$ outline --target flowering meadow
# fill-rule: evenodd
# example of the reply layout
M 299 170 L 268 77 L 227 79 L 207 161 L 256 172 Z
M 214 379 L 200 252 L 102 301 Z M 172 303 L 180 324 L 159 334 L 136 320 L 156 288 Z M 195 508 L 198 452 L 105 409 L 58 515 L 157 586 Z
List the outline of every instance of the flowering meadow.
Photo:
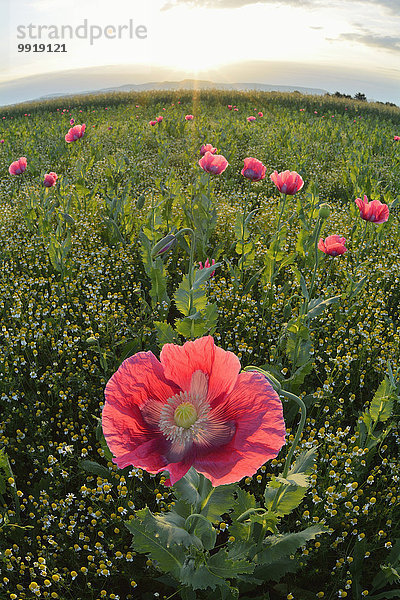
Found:
M 56 599 L 63 600 L 136 599 L 231 600 L 400 599 L 400 109 L 392 106 L 298 94 L 179 91 L 72 97 L 5 108 L 0 113 L 0 310 L 0 598 L 6 600 Z

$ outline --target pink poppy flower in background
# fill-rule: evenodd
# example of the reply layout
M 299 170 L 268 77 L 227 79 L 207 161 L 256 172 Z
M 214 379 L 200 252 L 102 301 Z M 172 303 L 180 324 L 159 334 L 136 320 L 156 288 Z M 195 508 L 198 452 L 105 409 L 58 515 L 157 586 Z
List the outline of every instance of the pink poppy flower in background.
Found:
M 201 261 L 199 263 L 199 270 L 201 270 L 204 268 L 207 268 L 215 264 L 215 259 L 212 259 L 212 262 L 210 263 L 208 258 L 207 258 L 204 264 L 204 267 Z M 214 276 L 215 272 L 215 270 L 211 272 L 211 277 Z
M 10 166 L 9 167 L 9 173 L 13 175 L 17 175 L 22 173 L 26 170 L 27 166 L 27 161 L 26 157 L 21 157 L 16 161 L 12 162 Z
M 400 136 L 395 135 L 394 137 L 394 141 L 395 141 L 399 142 L 400 140 Z
M 254 116 L 249 116 L 248 118 L 247 116 L 247 121 L 249 122 L 253 122 L 256 121 L 256 117 Z
M 4 138 L 3 140 L 2 138 L 0 141 L 1 144 L 4 144 L 5 142 Z
M 158 116 L 156 119 L 157 122 L 159 123 L 163 121 L 163 116 Z
M 186 121 L 192 121 L 194 118 L 194 116 L 192 115 L 186 115 L 185 118 Z
M 232 110 L 232 105 L 227 105 L 228 109 L 231 110 Z
M 152 126 L 158 125 L 157 124 L 157 120 L 151 120 L 150 122 L 149 120 L 149 125 Z
M 221 174 L 227 167 L 229 163 L 225 157 L 221 155 L 215 155 L 210 152 L 206 152 L 204 156 L 198 161 L 199 166 L 205 171 L 212 174 Z
M 215 148 L 211 145 L 213 144 L 203 144 L 200 149 L 200 152 L 201 156 L 204 156 L 206 152 L 211 152 L 209 153 L 214 154 L 217 152 L 217 148 Z
M 345 246 L 346 240 L 344 237 L 337 235 L 330 235 L 324 241 L 321 237 L 318 244 L 318 249 L 327 254 L 331 256 L 335 256 L 344 254 L 348 250 Z
M 44 186 L 46 187 L 50 187 L 54 186 L 58 177 L 56 173 L 55 172 L 51 172 L 47 174 L 45 174 L 44 179 Z
M 279 173 L 275 170 L 270 176 L 270 178 L 274 183 L 282 194 L 293 195 L 303 188 L 304 182 L 301 176 L 297 172 L 293 171 L 286 170 L 283 172 Z
M 386 204 L 382 203 L 378 200 L 374 200 L 368 203 L 368 199 L 365 194 L 363 200 L 361 198 L 357 198 L 355 201 L 360 211 L 360 217 L 365 220 L 379 224 L 383 223 L 387 221 L 389 217 L 389 208 Z
M 73 126 L 75 122 L 75 121 L 72 117 L 70 120 L 70 125 Z
M 259 111 L 261 112 L 258 112 L 258 117 L 262 118 L 263 116 L 263 112 Z
M 81 125 L 76 125 L 70 129 L 69 130 L 67 134 L 65 136 L 65 141 L 68 143 L 74 142 L 78 139 L 82 138 L 85 132 L 86 127 L 85 123 Z
M 238 112 L 238 108 L 236 106 L 235 108 L 234 106 L 233 111 Z
M 265 178 L 266 168 L 260 160 L 251 157 L 249 157 L 244 159 L 244 167 L 241 172 L 243 176 L 254 182 L 259 181 Z
M 212 337 L 208 336 L 181 345 L 167 344 L 163 346 L 159 360 L 150 352 L 140 352 L 124 361 L 108 382 L 105 389 L 105 403 L 102 414 L 102 424 L 105 438 L 119 468 L 134 466 L 154 474 L 167 470 L 172 484 L 181 479 L 192 466 L 210 480 L 214 486 L 232 483 L 255 473 L 266 461 L 275 458 L 286 440 L 281 399 L 263 375 L 253 372 L 240 373 L 240 362 L 237 356 L 216 346 Z

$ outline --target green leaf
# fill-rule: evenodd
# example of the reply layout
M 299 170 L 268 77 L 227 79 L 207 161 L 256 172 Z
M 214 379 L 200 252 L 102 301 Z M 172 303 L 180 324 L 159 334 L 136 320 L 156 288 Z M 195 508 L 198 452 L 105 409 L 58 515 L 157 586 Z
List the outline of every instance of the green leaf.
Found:
M 279 264 L 279 266 L 278 270 L 280 270 L 285 267 L 291 264 L 295 261 L 296 256 L 295 253 L 291 253 L 293 254 L 289 254 L 284 258 L 283 258 Z
M 105 467 L 94 461 L 88 460 L 81 460 L 78 464 L 82 469 L 88 472 L 96 475 L 104 479 L 109 479 L 111 475 L 109 470 Z
M 98 424 L 96 428 L 96 438 L 99 442 L 102 449 L 104 453 L 104 458 L 109 462 L 111 462 L 113 458 L 113 455 L 111 451 L 108 446 L 104 436 L 101 419 L 98 419 Z M 89 462 L 91 461 L 86 461 Z
M 155 538 L 159 539 L 166 548 L 176 545 L 180 545 L 188 548 L 193 545 L 201 550 L 202 546 L 200 539 L 194 533 L 190 533 L 186 527 L 186 520 L 175 511 L 173 510 L 163 514 L 153 514 L 147 507 L 136 512 L 137 517 L 141 520 L 144 528 L 148 531 L 153 533 Z
M 49 257 L 52 265 L 55 270 L 59 272 L 61 271 L 60 250 L 60 245 L 56 239 L 52 234 L 50 237 L 50 243 L 48 253 L 49 251 Z
M 213 303 L 207 305 L 205 309 L 199 312 L 199 311 L 189 316 L 175 322 L 175 328 L 177 332 L 186 338 L 197 338 L 202 336 L 207 333 L 211 333 L 214 331 L 217 324 L 218 314 L 217 305 Z
M 249 238 L 250 234 L 249 230 L 248 229 L 245 223 L 243 226 L 243 216 L 242 212 L 238 211 L 236 214 L 234 229 L 235 235 L 236 235 L 236 239 L 240 241 L 244 240 L 245 241 Z
M 166 548 L 161 540 L 155 536 L 152 530 L 148 531 L 141 518 L 137 518 L 125 522 L 126 528 L 132 533 L 134 537 L 132 545 L 135 550 L 140 553 L 150 554 L 150 557 L 158 562 L 158 566 L 165 572 L 169 572 L 179 579 L 181 569 L 185 559 L 185 550 L 183 546 L 176 545 L 170 548 Z
M 13 475 L 9 461 L 8 456 L 6 453 L 5 448 L 0 448 L 0 469 L 4 472 L 4 477 L 0 474 L 0 494 L 4 494 L 6 490 L 6 479 L 13 476 Z
M 151 254 L 152 250 L 152 244 L 150 240 L 142 230 L 139 234 L 140 246 L 140 251 L 142 258 L 143 264 L 147 275 L 150 277 L 151 270 L 153 263 Z
M 200 506 L 202 501 L 208 496 L 212 488 L 211 480 L 206 479 L 203 474 L 198 473 L 192 466 L 187 473 L 178 481 L 174 485 L 174 491 L 177 498 L 186 502 L 194 506 Z M 197 509 L 196 512 L 200 512 Z
M 63 219 L 69 224 L 74 225 L 75 223 L 75 221 L 72 216 L 67 213 L 60 213 Z
M 237 518 L 250 509 L 256 507 L 256 500 L 254 496 L 241 488 L 236 488 L 236 500 L 233 504 L 234 509 L 230 516 L 232 520 L 232 524 L 230 526 L 230 533 L 238 540 L 247 540 L 250 529 L 250 522 L 237 523 Z M 235 546 L 238 545 L 236 541 Z
M 297 239 L 296 246 L 296 251 L 303 257 L 307 256 L 306 255 L 305 253 L 308 245 L 309 245 L 310 236 L 308 232 L 304 229 L 301 229 Z
M 186 274 L 174 295 L 174 298 L 177 309 L 185 316 L 189 316 L 191 311 L 191 310 L 200 311 L 206 307 L 207 301 L 206 291 L 204 287 L 197 287 L 196 289 L 190 288 L 188 276 Z M 191 298 L 192 300 L 192 306 L 191 303 Z
M 191 558 L 186 560 L 179 573 L 179 579 L 182 584 L 190 586 L 195 590 L 201 589 L 202 590 L 209 588 L 215 590 L 217 586 L 227 586 L 226 581 L 217 576 L 208 569 L 207 565 L 203 564 L 197 565 L 194 559 Z
M 230 510 L 234 502 L 234 494 L 240 488 L 235 484 L 230 484 L 226 485 L 221 485 L 216 488 L 212 487 L 208 494 L 201 501 L 201 512 L 209 521 L 214 522 L 220 520 L 221 516 Z
M 299 569 L 300 565 L 298 560 L 289 558 L 290 557 L 285 557 L 266 565 L 262 564 L 257 566 L 254 572 L 255 577 L 259 576 L 263 582 L 268 581 L 273 581 L 277 582 L 281 580 L 287 573 L 295 573 Z
M 246 573 L 252 573 L 255 567 L 255 563 L 251 563 L 244 559 L 235 559 L 229 558 L 228 552 L 222 548 L 219 552 L 211 556 L 208 562 L 208 567 L 213 574 L 225 579 L 230 578 L 228 579 L 236 578 L 239 574 Z
M 288 473 L 287 478 L 276 476 L 276 480 L 286 485 L 293 486 L 293 485 L 303 487 L 309 487 L 310 481 L 310 477 L 303 473 L 296 473 L 289 475 Z
M 307 326 L 303 324 L 301 316 L 291 320 L 286 327 L 286 332 L 287 338 L 285 351 L 294 368 L 301 366 L 309 361 L 310 357 L 311 343 L 309 330 Z
M 203 269 L 196 269 L 195 273 L 195 277 L 193 286 L 194 290 L 207 281 L 208 281 L 215 269 L 223 265 L 221 262 L 217 262 L 209 267 L 203 267 Z
M 290 377 L 282 381 L 284 389 L 289 388 L 290 391 L 296 392 L 300 386 L 305 381 L 306 376 L 310 374 L 313 368 L 313 360 L 309 360 L 303 364 L 295 370 L 295 371 Z
M 308 311 L 306 315 L 307 319 L 311 320 L 323 313 L 327 307 L 334 303 L 338 302 L 341 298 L 341 294 L 327 299 L 321 298 L 316 298 L 310 301 L 308 307 Z
M 394 400 L 395 398 L 394 389 L 388 377 L 386 377 L 381 383 L 373 398 L 369 409 L 369 413 L 373 421 L 378 422 L 385 422 L 391 417 L 393 409 Z
M 279 483 L 274 476 L 266 488 L 264 493 L 265 505 L 267 509 L 272 511 L 272 507 L 275 501 L 274 512 L 279 516 L 289 515 L 301 502 L 307 491 L 307 487 L 303 487 L 295 485 L 287 485 Z
M 187 517 L 185 522 L 185 526 L 188 530 L 194 523 L 194 527 L 193 534 L 199 539 L 200 539 L 203 546 L 206 550 L 210 550 L 214 548 L 217 535 L 216 529 L 212 526 L 211 522 L 206 519 L 204 515 L 198 514 L 192 514 Z
M 150 277 L 152 285 L 150 290 L 150 294 L 152 301 L 153 306 L 158 302 L 165 301 L 169 303 L 169 299 L 166 292 L 166 280 L 165 276 L 163 272 L 163 265 L 162 260 L 159 256 L 154 262 L 150 270 Z
M 299 473 L 304 473 L 308 475 L 313 474 L 313 468 L 316 458 L 316 449 L 315 447 L 305 451 L 304 451 L 297 457 L 295 461 L 292 465 L 288 474 L 288 480 L 290 475 L 293 475 Z
M 264 542 L 265 549 L 257 554 L 257 561 L 263 564 L 271 564 L 293 554 L 308 541 L 316 538 L 317 535 L 327 532 L 327 528 L 321 525 L 315 525 L 309 527 L 302 531 L 296 533 L 292 533 L 277 535 L 273 535 L 266 538 Z
M 177 343 L 177 338 L 176 333 L 172 326 L 166 322 L 154 321 L 154 326 L 156 330 L 159 348 L 162 348 L 163 345 L 167 343 Z
M 297 267 L 298 266 L 292 266 L 292 272 L 294 273 L 297 283 L 300 284 L 301 291 L 303 295 L 303 296 L 307 301 L 308 303 L 309 299 L 309 296 L 307 287 L 306 282 L 304 277 Z

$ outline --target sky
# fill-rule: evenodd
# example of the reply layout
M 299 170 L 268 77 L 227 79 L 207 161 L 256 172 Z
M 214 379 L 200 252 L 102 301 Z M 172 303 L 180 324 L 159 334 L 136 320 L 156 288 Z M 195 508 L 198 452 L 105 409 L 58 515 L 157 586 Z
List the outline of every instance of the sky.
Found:
M 309 87 L 354 94 L 360 91 L 372 99 L 400 104 L 400 0 L 259 0 L 88 0 L 0 0 L 2 18 L 0 22 L 0 105 L 29 99 L 53 93 L 64 93 L 168 79 L 177 81 L 187 77 L 211 80 L 219 83 L 248 82 Z M 66 52 L 54 52 L 57 44 Z

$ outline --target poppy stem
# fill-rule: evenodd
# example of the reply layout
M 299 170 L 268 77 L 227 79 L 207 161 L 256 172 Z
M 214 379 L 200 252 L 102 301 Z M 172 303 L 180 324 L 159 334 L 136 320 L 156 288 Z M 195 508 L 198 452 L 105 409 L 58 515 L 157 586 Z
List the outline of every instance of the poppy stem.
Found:
M 299 441 L 305 424 L 307 411 L 304 402 L 296 395 L 289 392 L 285 390 L 281 389 L 280 391 L 280 395 L 292 400 L 299 406 L 301 413 L 300 422 L 294 439 L 291 447 L 288 453 L 285 463 L 284 469 L 282 475 L 283 479 L 287 476 L 295 449 Z
M 320 217 L 318 220 L 315 233 L 314 248 L 314 253 L 315 261 L 313 273 L 310 287 L 309 296 L 310 300 L 312 297 L 312 293 L 314 288 L 315 280 L 318 268 L 319 261 L 318 244 L 318 239 L 321 229 L 322 225 L 322 221 Z
M 279 234 L 281 226 L 281 222 L 285 206 L 287 195 L 285 194 L 283 194 L 283 199 L 281 202 L 281 208 L 278 221 L 277 228 L 277 233 Z

